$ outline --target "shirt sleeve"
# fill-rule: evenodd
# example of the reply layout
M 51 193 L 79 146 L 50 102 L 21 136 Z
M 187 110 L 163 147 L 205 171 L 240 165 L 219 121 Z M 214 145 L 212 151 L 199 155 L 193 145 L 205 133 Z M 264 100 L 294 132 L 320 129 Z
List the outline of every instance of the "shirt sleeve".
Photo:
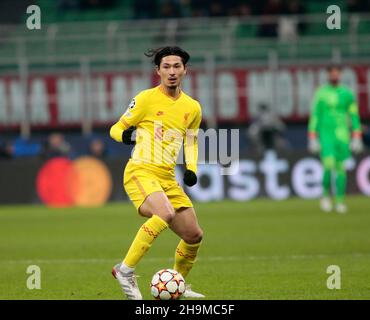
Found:
M 316 137 L 316 136 L 318 132 L 318 127 L 320 119 L 320 91 L 316 91 L 311 107 L 311 111 L 308 126 L 308 131 L 309 137 Z
M 144 116 L 145 112 L 144 113 L 145 107 L 144 108 L 145 103 L 144 100 L 143 93 L 141 93 L 134 98 L 133 98 L 129 104 L 127 109 L 124 114 L 120 117 L 119 121 L 112 126 L 110 130 L 110 135 L 114 140 L 118 142 L 122 142 L 122 133 L 127 129 L 132 126 L 136 126 L 140 122 Z
M 196 173 L 197 173 L 198 150 L 198 138 L 199 128 L 201 123 L 202 117 L 201 109 L 199 105 L 199 109 L 196 112 L 193 120 L 190 124 L 187 130 L 184 141 L 184 149 L 186 168 Z
M 361 126 L 358 108 L 356 101 L 352 92 L 350 92 L 349 102 L 348 107 L 348 113 L 351 121 L 352 129 L 352 134 L 355 135 L 361 135 Z
M 126 129 L 132 126 L 136 126 L 142 119 L 145 113 L 144 111 L 145 109 L 145 104 L 144 95 L 145 94 L 141 93 L 132 99 L 127 109 L 123 115 L 121 117 L 119 121 L 126 127 Z

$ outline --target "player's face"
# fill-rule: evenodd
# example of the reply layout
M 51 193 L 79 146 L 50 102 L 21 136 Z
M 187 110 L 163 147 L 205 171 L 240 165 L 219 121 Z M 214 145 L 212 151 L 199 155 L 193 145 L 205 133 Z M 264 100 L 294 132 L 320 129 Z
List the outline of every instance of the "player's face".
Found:
M 179 86 L 183 77 L 186 73 L 186 69 L 182 61 L 181 57 L 173 55 L 169 55 L 171 56 L 166 56 L 162 58 L 159 68 L 157 68 L 157 73 L 161 79 L 161 83 L 167 87 L 173 89 Z
M 331 84 L 335 85 L 339 83 L 340 81 L 341 76 L 341 72 L 340 70 L 336 68 L 333 68 L 328 71 L 328 79 Z

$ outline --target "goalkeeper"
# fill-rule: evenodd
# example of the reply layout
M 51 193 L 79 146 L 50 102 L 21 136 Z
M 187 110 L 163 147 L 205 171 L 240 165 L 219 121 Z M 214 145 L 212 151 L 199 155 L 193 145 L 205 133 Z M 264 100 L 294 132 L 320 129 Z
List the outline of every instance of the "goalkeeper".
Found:
M 160 86 L 140 92 L 131 102 L 128 108 L 118 122 L 111 127 L 110 134 L 114 140 L 128 144 L 133 144 L 132 137 L 136 127 L 136 145 L 133 153 L 125 168 L 124 177 L 124 188 L 139 214 L 148 218 L 138 231 L 122 263 L 115 266 L 112 272 L 129 300 L 141 300 L 142 296 L 138 287 L 134 271 L 139 262 L 159 235 L 168 228 L 175 232 L 181 239 L 175 251 L 175 258 L 174 269 L 186 277 L 195 262 L 202 238 L 203 233 L 200 227 L 191 201 L 176 181 L 174 168 L 182 145 L 184 145 L 184 151 L 186 162 L 186 170 L 184 176 L 184 183 L 190 187 L 197 183 L 197 166 L 198 148 L 197 137 L 201 119 L 201 105 L 181 90 L 181 82 L 186 73 L 186 65 L 190 54 L 178 47 L 164 47 L 148 53 L 147 56 L 154 57 L 153 61 L 156 66 L 156 71 L 161 80 Z M 204 296 L 193 291 L 187 286 L 184 293 L 185 297 L 199 298 Z
M 346 186 L 346 177 L 345 162 L 351 155 L 350 149 L 355 153 L 361 152 L 363 148 L 362 139 L 361 128 L 357 105 L 353 94 L 347 87 L 340 85 L 341 71 L 340 67 L 331 65 L 327 69 L 328 81 L 329 83 L 319 88 L 315 94 L 308 126 L 308 149 L 313 153 L 319 153 L 323 167 L 323 176 L 322 180 L 323 192 L 323 196 L 320 201 L 320 206 L 323 211 L 328 212 L 333 209 L 333 204 L 331 200 L 331 190 L 332 176 L 335 183 L 334 201 L 335 209 L 338 213 L 346 213 L 347 208 L 344 202 L 344 198 Z

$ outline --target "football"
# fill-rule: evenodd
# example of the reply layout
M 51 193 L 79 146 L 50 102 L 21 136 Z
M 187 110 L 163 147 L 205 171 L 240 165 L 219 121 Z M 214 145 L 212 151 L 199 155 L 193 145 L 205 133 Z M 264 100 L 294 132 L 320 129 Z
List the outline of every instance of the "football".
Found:
M 162 269 L 154 274 L 152 278 L 150 288 L 151 286 L 151 293 L 155 299 L 160 300 L 176 300 L 181 297 L 185 290 L 185 281 L 180 273 L 172 269 Z

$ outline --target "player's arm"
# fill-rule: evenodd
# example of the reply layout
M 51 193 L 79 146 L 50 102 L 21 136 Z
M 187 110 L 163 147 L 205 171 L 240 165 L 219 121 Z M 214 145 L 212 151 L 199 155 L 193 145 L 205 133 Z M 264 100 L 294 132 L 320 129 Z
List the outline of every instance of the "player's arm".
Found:
M 317 91 L 315 95 L 312 103 L 308 126 L 308 148 L 310 152 L 316 153 L 319 151 L 320 147 L 318 140 L 318 130 L 320 118 L 320 91 Z
M 352 93 L 350 95 L 350 99 L 349 103 L 348 112 L 350 118 L 352 130 L 352 135 L 351 148 L 354 152 L 358 153 L 362 151 L 363 150 L 362 135 L 361 124 L 359 115 L 358 106 L 356 102 Z
M 118 142 L 122 142 L 126 144 L 135 144 L 135 142 L 132 138 L 133 134 L 136 128 L 134 127 L 139 123 L 143 116 L 144 112 L 143 103 L 141 95 L 139 95 L 133 99 L 129 105 L 128 109 L 126 111 L 116 123 L 112 126 L 110 130 L 110 134 L 111 138 Z
M 184 183 L 189 186 L 194 186 L 197 182 L 197 178 L 196 174 L 197 172 L 198 150 L 198 134 L 200 125 L 202 118 L 201 109 L 199 108 L 193 120 L 189 126 L 186 133 L 184 140 L 184 153 L 185 157 L 186 169 L 184 176 Z
M 122 142 L 126 144 L 135 144 L 135 143 L 132 139 L 133 132 L 135 131 L 135 127 L 133 126 L 129 127 L 120 121 L 119 121 L 113 125 L 110 130 L 110 135 L 114 140 L 118 142 Z

